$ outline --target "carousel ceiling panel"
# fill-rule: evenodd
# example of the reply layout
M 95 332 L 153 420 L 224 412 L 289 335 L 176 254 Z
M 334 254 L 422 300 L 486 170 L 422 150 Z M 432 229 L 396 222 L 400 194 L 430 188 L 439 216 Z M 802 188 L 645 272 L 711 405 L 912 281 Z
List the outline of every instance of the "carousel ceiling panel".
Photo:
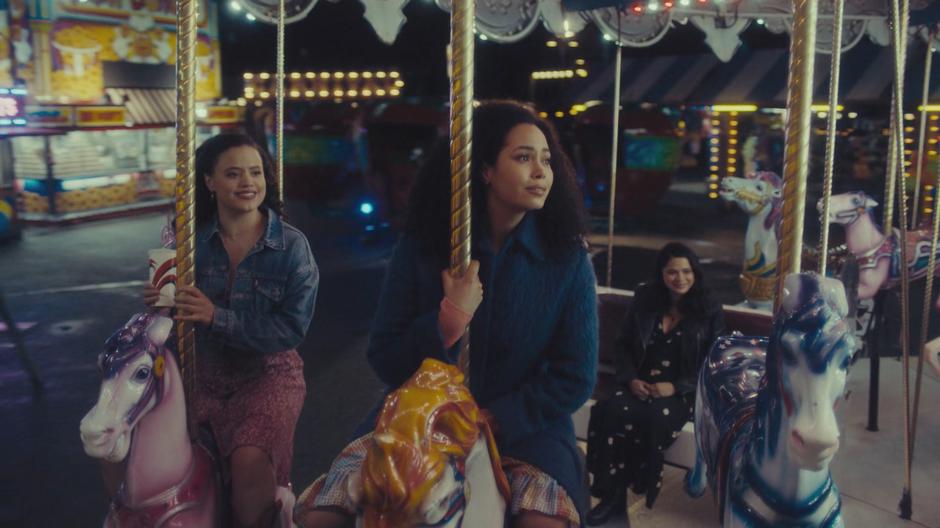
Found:
M 562 38 L 576 34 L 586 27 L 588 21 L 579 13 L 565 10 L 562 5 L 562 0 L 540 0 L 542 22 L 546 29 L 557 37 Z
M 652 45 L 661 40 L 671 26 L 672 18 L 672 11 L 663 11 L 653 14 L 637 14 L 627 8 L 608 7 L 591 11 L 590 16 L 605 35 L 618 42 L 623 46 L 634 47 L 644 47 Z
M 270 23 L 276 24 L 278 20 L 279 0 L 240 0 L 240 4 L 250 13 L 260 20 Z M 317 0 L 284 0 L 285 6 L 285 23 L 292 23 L 302 19 L 310 12 L 315 5 Z
M 536 26 L 541 16 L 541 4 L 539 0 L 476 0 L 476 30 L 491 40 L 502 43 L 512 43 L 520 40 L 532 32 Z M 442 9 L 449 12 L 452 4 L 451 0 L 435 0 L 436 4 Z

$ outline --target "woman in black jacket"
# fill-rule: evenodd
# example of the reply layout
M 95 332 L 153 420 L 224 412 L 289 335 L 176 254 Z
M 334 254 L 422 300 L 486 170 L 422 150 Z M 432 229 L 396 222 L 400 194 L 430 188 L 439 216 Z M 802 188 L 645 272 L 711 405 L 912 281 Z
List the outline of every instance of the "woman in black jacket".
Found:
M 698 372 L 709 346 L 723 330 L 722 307 L 709 298 L 699 260 L 693 251 L 683 244 L 672 242 L 663 247 L 658 254 L 653 280 L 637 289 L 634 302 L 624 321 L 615 347 L 618 351 L 617 390 L 609 399 L 599 402 L 592 408 L 589 429 L 587 463 L 593 476 L 591 492 L 602 500 L 586 517 L 589 525 L 603 524 L 609 517 L 626 512 L 626 490 L 630 487 L 638 494 L 646 494 L 647 507 L 652 507 L 661 486 L 663 452 L 675 441 L 684 425 L 692 417 Z

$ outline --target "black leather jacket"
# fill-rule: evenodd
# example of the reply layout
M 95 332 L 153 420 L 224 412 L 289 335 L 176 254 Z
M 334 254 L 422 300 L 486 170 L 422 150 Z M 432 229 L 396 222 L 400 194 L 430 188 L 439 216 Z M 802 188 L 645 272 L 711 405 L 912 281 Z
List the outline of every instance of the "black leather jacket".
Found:
M 620 333 L 615 344 L 615 349 L 623 352 L 617 355 L 617 383 L 625 387 L 629 387 L 630 382 L 637 377 L 637 372 L 642 364 L 646 354 L 646 348 L 658 319 L 663 315 L 653 311 L 651 300 L 653 292 L 649 285 L 641 285 L 636 291 L 634 302 L 623 321 Z M 719 303 L 711 303 L 703 319 L 684 319 L 682 323 L 685 328 L 681 337 L 681 352 L 680 375 L 674 384 L 679 395 L 686 396 L 694 395 L 696 388 L 699 370 L 711 345 L 724 329 L 723 311 Z

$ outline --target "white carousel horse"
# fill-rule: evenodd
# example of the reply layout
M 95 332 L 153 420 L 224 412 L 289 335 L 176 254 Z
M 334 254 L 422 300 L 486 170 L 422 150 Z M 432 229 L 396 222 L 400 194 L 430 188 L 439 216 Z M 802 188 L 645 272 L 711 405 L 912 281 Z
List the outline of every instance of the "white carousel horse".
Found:
M 463 383 L 463 376 L 456 367 L 427 358 L 413 377 L 387 397 L 368 445 L 360 472 L 349 477 L 348 491 L 359 512 L 356 521 L 357 528 L 408 528 L 431 527 L 464 528 L 497 528 L 503 526 L 510 491 L 488 422 Z M 323 480 L 322 476 L 304 495 L 312 492 Z
M 220 488 L 213 460 L 205 447 L 191 444 L 187 430 L 185 402 L 181 377 L 174 356 L 164 345 L 173 325 L 172 319 L 151 313 L 133 315 L 123 328 L 107 339 L 105 351 L 99 355 L 98 363 L 102 376 L 102 383 L 97 403 L 81 421 L 80 430 L 85 452 L 90 456 L 117 463 L 127 460 L 125 478 L 110 507 L 105 523 L 106 528 L 166 528 L 215 527 L 221 525 Z M 288 489 L 280 487 L 276 498 L 282 505 L 279 521 L 281 526 L 289 526 L 294 497 Z
M 776 276 L 779 222 L 782 216 L 782 179 L 773 172 L 755 172 L 745 178 L 735 177 L 726 177 L 722 179 L 718 194 L 725 200 L 737 204 L 749 217 L 745 240 L 744 260 L 740 279 L 740 286 L 749 307 L 769 310 L 772 306 Z
M 785 285 L 785 296 L 771 338 L 734 336 L 720 338 L 711 350 L 699 378 L 695 414 L 697 460 L 685 483 L 688 494 L 700 497 L 708 482 L 717 500 L 723 526 L 758 528 L 785 526 L 843 528 L 840 498 L 828 466 L 839 445 L 839 431 L 834 410 L 844 393 L 847 369 L 858 343 L 846 321 L 847 303 L 841 282 L 809 273 L 788 275 Z
M 895 229 L 890 236 L 886 236 L 875 222 L 871 210 L 879 204 L 862 191 L 832 195 L 828 222 L 842 225 L 845 230 L 846 247 L 857 259 L 859 267 L 858 297 L 863 300 L 872 298 L 882 288 L 891 288 L 900 281 L 900 256 L 899 231 Z M 926 276 L 926 269 L 931 249 L 931 240 L 929 232 L 918 230 L 912 230 L 907 233 L 907 263 L 911 281 Z M 822 204 L 818 203 L 817 208 L 822 213 Z M 940 268 L 940 259 L 934 273 Z

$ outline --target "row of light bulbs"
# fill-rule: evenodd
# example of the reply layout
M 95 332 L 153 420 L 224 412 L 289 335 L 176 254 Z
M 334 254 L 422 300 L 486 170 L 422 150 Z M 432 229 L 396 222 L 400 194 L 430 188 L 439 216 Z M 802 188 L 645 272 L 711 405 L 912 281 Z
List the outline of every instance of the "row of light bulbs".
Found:
M 399 71 L 378 71 L 374 72 L 368 71 L 359 72 L 355 71 L 347 72 L 329 72 L 325 71 L 320 73 L 309 71 L 302 74 L 299 72 L 286 73 L 284 77 L 296 80 L 301 78 L 312 79 L 345 79 L 343 78 L 356 79 L 360 78 L 367 79 L 375 78 L 378 79 L 398 79 L 401 77 Z M 267 80 L 274 78 L 273 74 L 266 72 L 255 73 L 251 72 L 245 72 L 242 77 L 247 81 L 256 79 Z

